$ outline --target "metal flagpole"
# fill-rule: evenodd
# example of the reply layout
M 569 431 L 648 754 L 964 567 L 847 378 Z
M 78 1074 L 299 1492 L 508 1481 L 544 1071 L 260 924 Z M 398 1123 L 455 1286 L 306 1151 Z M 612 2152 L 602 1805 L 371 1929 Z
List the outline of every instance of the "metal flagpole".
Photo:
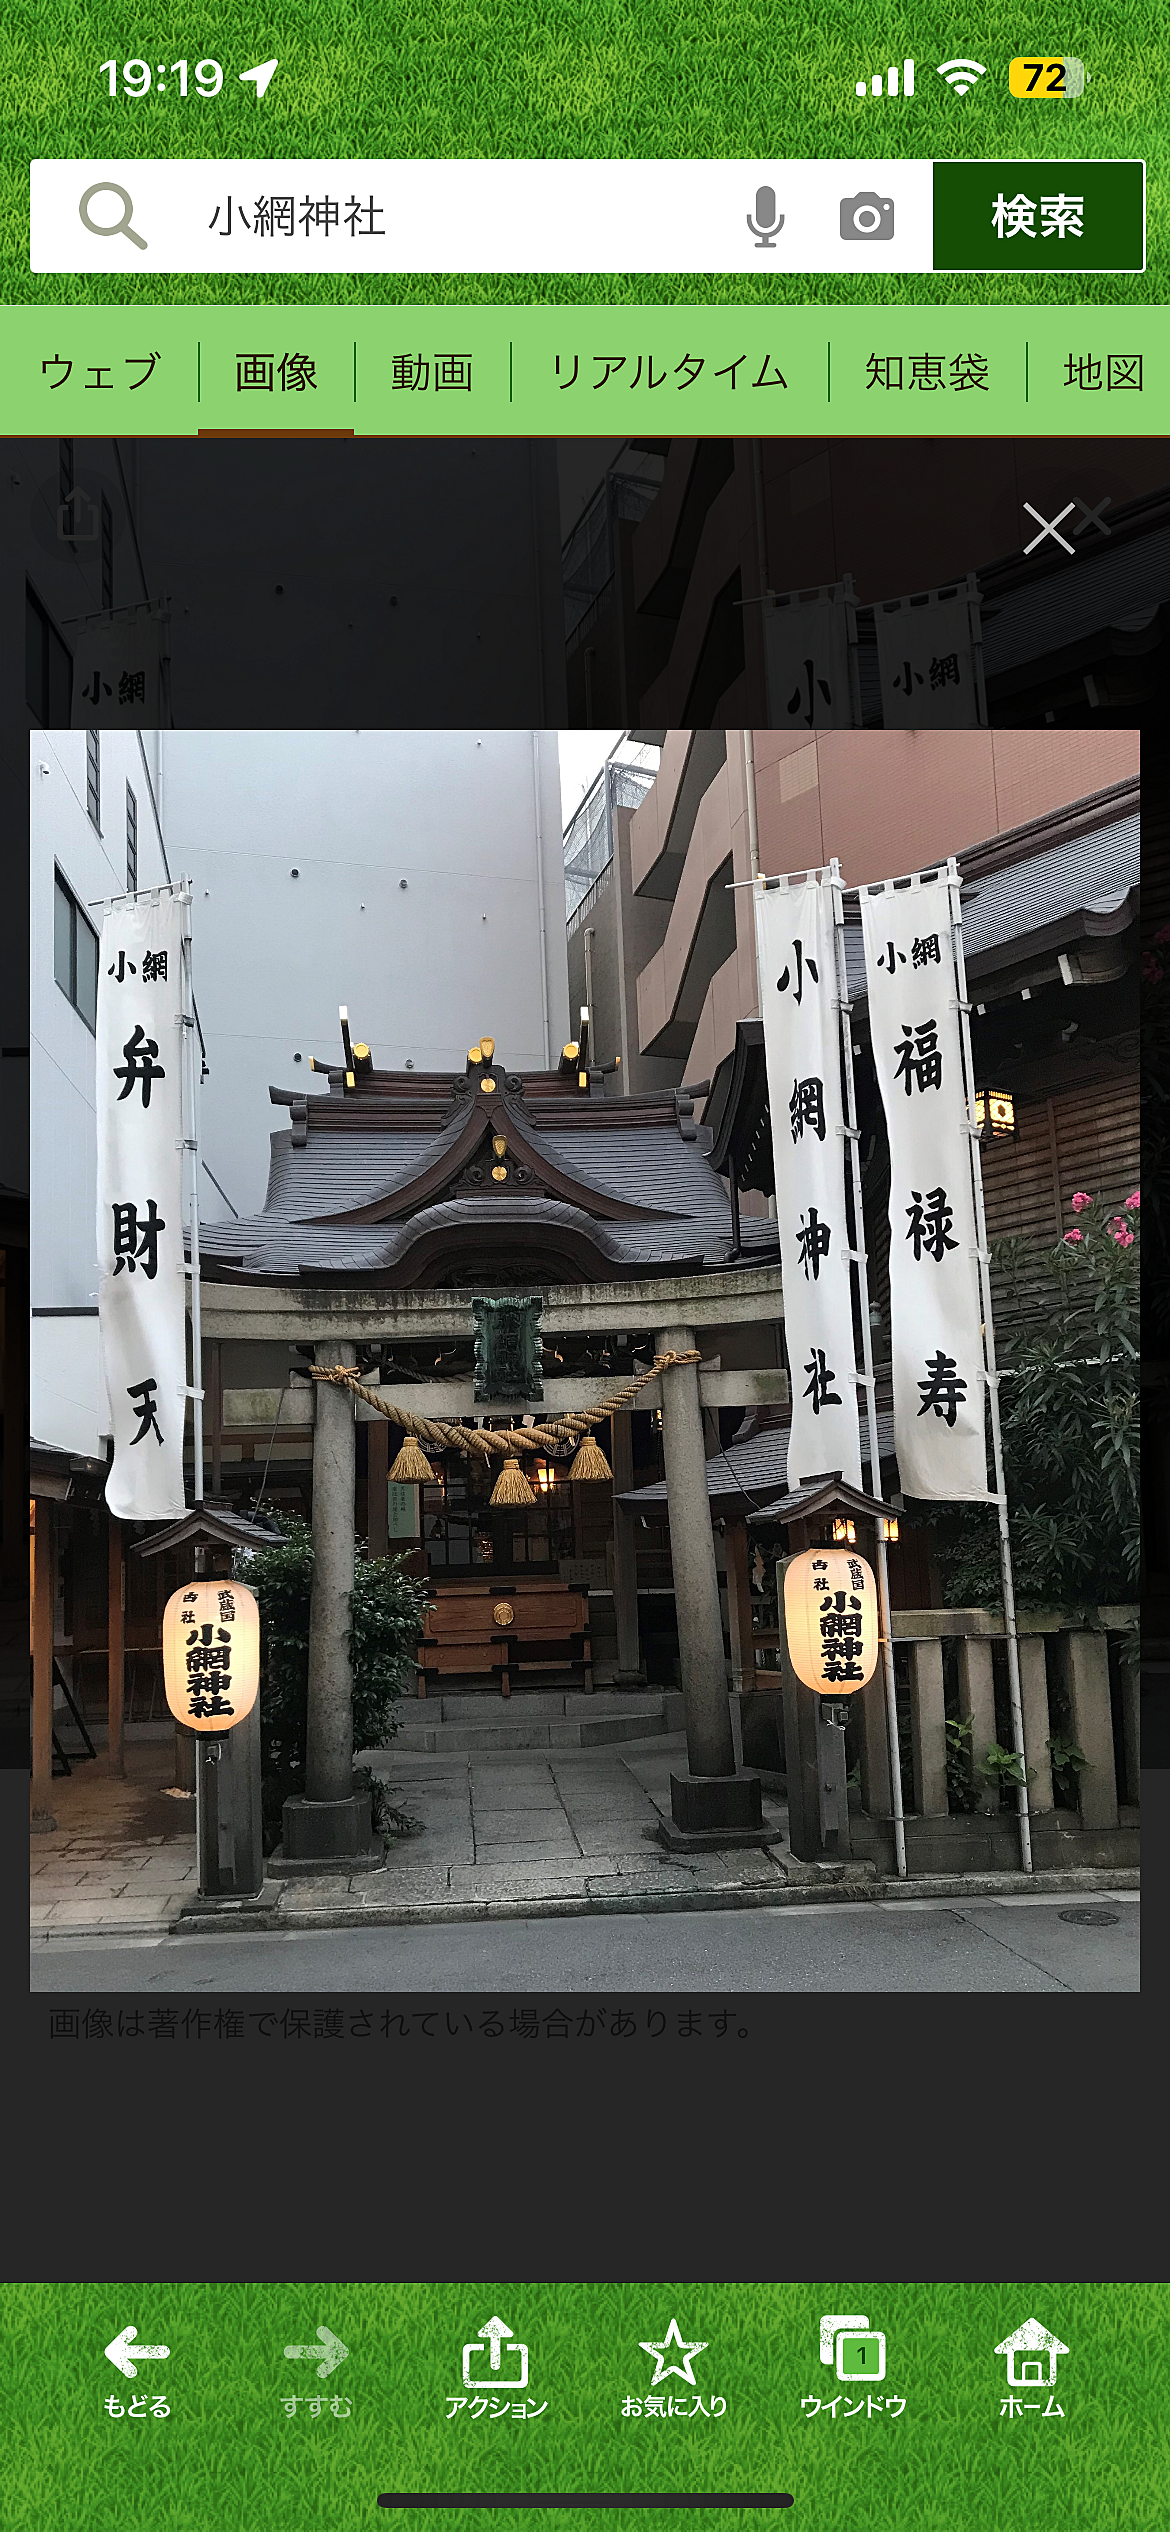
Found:
M 201 1504 L 204 1492 L 203 1413 L 199 1220 L 199 1072 L 193 984 L 192 881 L 188 878 L 180 881 L 179 892 L 182 910 L 183 1011 L 182 1019 L 188 1100 L 184 1145 L 190 1161 L 190 1244 L 192 1380 L 189 1392 L 193 1408 L 194 1501 Z
M 875 1499 L 882 1500 L 875 1380 L 869 1312 L 868 1270 L 862 1198 L 849 995 L 845 951 L 843 888 L 839 861 L 834 857 L 829 864 L 829 883 L 832 890 L 840 1023 L 846 1092 L 846 1137 L 851 1157 L 855 1247 L 850 1254 L 857 1269 L 863 1357 L 862 1383 L 866 1391 L 869 1440 L 870 1490 Z M 907 1878 L 907 1869 L 892 1629 L 889 1592 L 887 1543 L 879 1519 L 876 1525 L 879 1621 L 883 1653 L 892 1812 L 897 1876 Z
M 960 900 L 961 879 L 956 859 L 952 855 L 946 865 L 965 1088 L 982 1315 L 985 1374 L 989 1396 L 1007 1650 L 1013 1747 L 1021 1762 L 1022 1780 L 1016 1788 L 1022 1870 L 1029 1874 L 1033 1870 L 1014 1585 L 999 1408 L 999 1374 L 997 1370 L 978 1126 L 975 1121 L 975 1090 Z

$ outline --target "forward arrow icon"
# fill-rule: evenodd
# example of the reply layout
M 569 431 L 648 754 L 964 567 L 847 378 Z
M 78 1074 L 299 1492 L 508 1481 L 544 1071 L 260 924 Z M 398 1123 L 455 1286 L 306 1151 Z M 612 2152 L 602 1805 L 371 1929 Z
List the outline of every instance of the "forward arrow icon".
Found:
M 137 2363 L 131 2359 L 150 2360 L 166 2359 L 170 2352 L 169 2347 L 132 2344 L 137 2339 L 136 2326 L 128 2325 L 105 2347 L 104 2354 L 128 2379 L 136 2378 Z
M 324 2379 L 346 2359 L 349 2351 L 336 2335 L 324 2325 L 319 2325 L 317 2331 L 317 2344 L 285 2346 L 284 2352 L 286 2359 L 323 2359 L 317 2366 L 318 2378 Z

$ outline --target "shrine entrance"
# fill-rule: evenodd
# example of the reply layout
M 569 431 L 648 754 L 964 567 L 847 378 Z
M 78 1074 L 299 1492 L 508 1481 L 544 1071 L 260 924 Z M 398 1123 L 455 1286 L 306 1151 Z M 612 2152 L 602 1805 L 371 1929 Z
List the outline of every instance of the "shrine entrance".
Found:
M 527 1474 L 537 1500 L 530 1506 L 490 1503 L 495 1472 L 459 1454 L 445 1454 L 436 1469 L 436 1483 L 421 1486 L 420 1518 L 425 1571 L 440 1593 L 449 1582 L 483 1575 L 496 1578 L 557 1576 L 561 1559 L 572 1559 L 577 1553 L 573 1493 L 562 1464 L 546 1460 L 528 1461 Z
M 514 1688 L 593 1687 L 588 1596 L 563 1579 L 561 1568 L 574 1560 L 577 1530 L 573 1497 L 581 1492 L 567 1480 L 565 1460 L 529 1456 L 526 1472 L 535 1500 L 529 1505 L 491 1502 L 495 1470 L 456 1451 L 435 1458 L 435 1482 L 418 1487 L 423 1568 L 435 1595 L 419 1650 L 418 1693 L 472 1693 L 490 1686 L 509 1696 Z

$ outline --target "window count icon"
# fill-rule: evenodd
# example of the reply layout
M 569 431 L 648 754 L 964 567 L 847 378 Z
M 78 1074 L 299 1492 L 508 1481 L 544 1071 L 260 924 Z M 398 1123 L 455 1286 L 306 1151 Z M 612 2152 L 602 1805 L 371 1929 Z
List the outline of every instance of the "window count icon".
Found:
M 867 2316 L 829 2314 L 820 2319 L 820 2356 L 823 2364 L 834 2367 L 836 2378 L 843 2382 L 867 2381 L 876 2382 L 884 2380 L 886 2371 L 886 2342 L 884 2333 L 870 2328 Z

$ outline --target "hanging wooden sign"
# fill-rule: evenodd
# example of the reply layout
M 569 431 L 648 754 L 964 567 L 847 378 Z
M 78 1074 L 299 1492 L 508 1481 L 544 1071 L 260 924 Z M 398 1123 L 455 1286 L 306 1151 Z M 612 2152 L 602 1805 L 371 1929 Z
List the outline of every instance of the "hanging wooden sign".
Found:
M 784 1614 L 789 1654 L 798 1678 L 809 1688 L 836 1697 L 850 1694 L 867 1684 L 876 1670 L 879 1648 L 878 1603 L 874 1573 L 866 1561 L 851 1550 L 823 1548 L 799 1553 L 786 1566 L 784 1576 Z
M 259 1608 L 252 1591 L 233 1580 L 196 1582 L 171 1596 L 164 1611 L 162 1636 L 165 1692 L 170 1710 L 179 1722 L 200 1733 L 221 1735 L 249 1715 L 257 1697 L 259 1674 Z

